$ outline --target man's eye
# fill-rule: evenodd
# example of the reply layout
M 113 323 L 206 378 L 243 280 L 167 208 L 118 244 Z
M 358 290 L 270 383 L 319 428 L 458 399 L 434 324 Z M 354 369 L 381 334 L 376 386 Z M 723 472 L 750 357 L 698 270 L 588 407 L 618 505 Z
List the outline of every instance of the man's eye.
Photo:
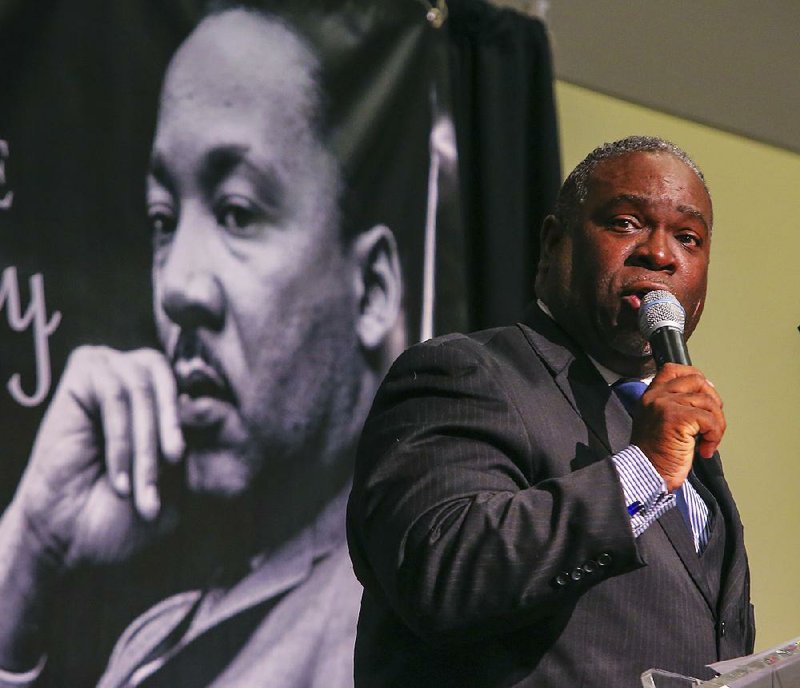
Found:
M 151 229 L 155 235 L 161 236 L 173 233 L 176 227 L 176 221 L 174 215 L 167 207 L 160 206 L 151 206 L 148 210 L 148 219 Z
M 219 220 L 222 225 L 229 229 L 241 229 L 247 226 L 250 222 L 252 218 L 252 214 L 248 209 L 236 206 L 228 206 L 222 213 Z
M 255 222 L 257 218 L 257 210 L 249 203 L 242 199 L 233 199 L 228 198 L 218 206 L 217 215 L 217 223 L 228 231 L 240 234 L 244 231 L 247 231 Z
M 615 217 L 610 220 L 609 224 L 612 228 L 621 230 L 625 231 L 635 229 L 637 226 L 636 222 L 630 217 Z
M 677 240 L 681 243 L 688 246 L 693 246 L 698 247 L 702 245 L 702 240 L 696 235 L 692 233 L 682 233 L 677 235 Z

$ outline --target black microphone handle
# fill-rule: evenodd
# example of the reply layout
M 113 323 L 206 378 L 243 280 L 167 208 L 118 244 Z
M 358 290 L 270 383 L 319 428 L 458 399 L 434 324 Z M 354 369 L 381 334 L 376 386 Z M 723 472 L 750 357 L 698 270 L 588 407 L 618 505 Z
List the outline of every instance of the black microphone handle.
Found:
M 691 362 L 685 340 L 682 331 L 672 327 L 666 326 L 655 330 L 649 339 L 653 357 L 659 370 L 666 363 L 671 362 L 686 365 L 691 365 Z

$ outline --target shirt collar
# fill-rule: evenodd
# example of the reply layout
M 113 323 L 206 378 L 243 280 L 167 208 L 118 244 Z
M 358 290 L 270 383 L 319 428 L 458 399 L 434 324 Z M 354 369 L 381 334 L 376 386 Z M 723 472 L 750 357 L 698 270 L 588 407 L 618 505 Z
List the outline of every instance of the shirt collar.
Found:
M 197 635 L 203 630 L 263 601 L 273 598 L 300 585 L 311 574 L 314 563 L 345 543 L 345 516 L 350 483 L 324 507 L 313 523 L 274 551 L 254 556 L 250 562 L 250 572 L 230 588 L 212 588 L 205 591 L 203 601 L 190 631 L 190 635 Z

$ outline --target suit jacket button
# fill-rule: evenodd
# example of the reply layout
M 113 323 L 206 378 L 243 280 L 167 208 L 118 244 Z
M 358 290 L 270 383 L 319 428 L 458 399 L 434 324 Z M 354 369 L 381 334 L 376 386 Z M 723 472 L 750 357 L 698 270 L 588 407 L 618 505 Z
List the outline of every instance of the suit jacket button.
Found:
M 603 553 L 598 556 L 597 561 L 600 567 L 604 567 L 610 565 L 612 561 L 612 556 L 608 553 Z
M 726 633 L 726 625 L 725 621 L 720 621 L 719 626 L 719 631 L 720 637 L 725 637 Z
M 583 564 L 582 569 L 584 573 L 589 574 L 594 573 L 597 569 L 597 561 L 589 560 Z
M 563 572 L 556 576 L 555 581 L 556 584 L 561 587 L 566 586 L 569 582 L 569 578 L 567 573 Z
M 570 578 L 574 581 L 578 581 L 582 578 L 583 574 L 583 570 L 580 567 L 576 567 L 570 574 Z

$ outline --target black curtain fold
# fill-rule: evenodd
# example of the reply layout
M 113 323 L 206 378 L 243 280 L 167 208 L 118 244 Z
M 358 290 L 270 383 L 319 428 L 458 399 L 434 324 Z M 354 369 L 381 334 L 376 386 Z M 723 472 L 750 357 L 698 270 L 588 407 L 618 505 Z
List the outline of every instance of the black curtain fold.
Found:
M 454 119 L 457 135 L 464 224 L 467 294 L 467 329 L 480 329 L 519 320 L 528 302 L 533 298 L 540 224 L 552 207 L 560 184 L 560 161 L 551 54 L 545 25 L 538 19 L 479 0 L 450 0 L 447 30 Z

